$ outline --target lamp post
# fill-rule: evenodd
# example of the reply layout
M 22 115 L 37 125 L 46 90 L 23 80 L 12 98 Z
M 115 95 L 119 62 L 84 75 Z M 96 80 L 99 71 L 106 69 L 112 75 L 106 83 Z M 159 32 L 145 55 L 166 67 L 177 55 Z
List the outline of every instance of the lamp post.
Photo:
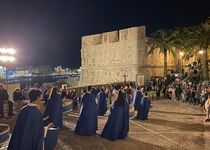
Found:
M 181 67 L 183 70 L 183 60 L 184 52 L 180 52 L 179 55 L 180 55 L 181 63 Z
M 8 76 L 7 78 L 8 71 L 8 67 L 6 66 L 10 65 L 8 64 L 13 62 L 15 61 L 15 57 L 12 55 L 15 55 L 16 51 L 14 49 L 10 48 L 0 48 L 0 61 L 3 62 L 3 63 L 5 67 L 5 73 L 6 87 L 7 91 L 8 89 Z

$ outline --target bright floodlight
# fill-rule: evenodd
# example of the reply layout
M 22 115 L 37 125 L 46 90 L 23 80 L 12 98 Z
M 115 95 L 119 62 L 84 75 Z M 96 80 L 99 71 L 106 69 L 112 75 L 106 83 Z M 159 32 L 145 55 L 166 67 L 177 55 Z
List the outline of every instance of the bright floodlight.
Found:
M 0 56 L 0 61 L 7 62 L 14 62 L 15 61 L 15 57 L 11 56 Z
M 16 53 L 15 49 L 11 48 L 0 48 L 0 53 L 4 54 L 8 54 L 13 55 Z
M 179 54 L 182 58 L 184 56 L 184 52 L 180 52 Z
M 204 52 L 203 50 L 200 50 L 198 53 L 202 55 Z

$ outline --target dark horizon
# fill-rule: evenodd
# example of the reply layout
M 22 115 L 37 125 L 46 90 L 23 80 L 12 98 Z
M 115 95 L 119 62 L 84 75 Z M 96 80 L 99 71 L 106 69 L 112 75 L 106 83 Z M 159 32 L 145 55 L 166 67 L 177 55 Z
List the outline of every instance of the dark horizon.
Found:
M 36 0 L 31 1 L 23 0 L 15 1 L 9 0 L 0 2 L 0 47 L 12 47 L 18 50 L 17 66 L 32 66 L 45 65 L 56 66 L 60 65 L 64 67 L 75 68 L 80 68 L 80 56 L 81 38 L 82 36 L 122 29 L 135 26 L 145 25 L 147 30 L 147 36 L 159 29 L 169 29 L 178 26 L 180 27 L 194 25 L 198 25 L 210 16 L 210 2 L 206 0 L 201 0 L 198 2 L 187 0 L 184 1 L 178 0 L 176 2 L 168 0 L 156 1 L 122 0 L 120 1 L 104 0 L 99 1 L 95 0 L 83 1 L 79 0 L 75 1 L 71 0 L 44 0 L 46 1 Z

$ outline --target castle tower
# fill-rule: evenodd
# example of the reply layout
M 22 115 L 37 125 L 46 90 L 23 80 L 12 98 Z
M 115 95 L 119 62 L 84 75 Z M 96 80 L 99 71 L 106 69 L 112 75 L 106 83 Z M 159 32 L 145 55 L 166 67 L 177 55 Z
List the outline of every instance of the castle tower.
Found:
M 90 35 L 82 37 L 81 56 L 81 69 L 80 86 L 95 85 L 106 84 L 116 82 L 124 82 L 126 75 L 126 80 L 132 82 L 136 81 L 136 76 L 139 74 L 145 75 L 147 77 L 153 75 L 162 75 L 163 61 L 159 58 L 161 58 L 159 53 L 154 54 L 147 57 L 146 41 L 146 35 L 145 26 L 141 26 L 139 27 L 133 27 L 117 31 L 108 32 L 100 34 Z M 169 61 L 169 66 L 173 64 L 173 60 L 168 57 Z

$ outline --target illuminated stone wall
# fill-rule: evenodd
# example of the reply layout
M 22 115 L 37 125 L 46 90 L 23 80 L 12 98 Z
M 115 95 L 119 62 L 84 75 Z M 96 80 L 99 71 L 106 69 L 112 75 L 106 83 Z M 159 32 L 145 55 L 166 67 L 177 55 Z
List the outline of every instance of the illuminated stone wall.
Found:
M 157 52 L 147 57 L 146 52 L 147 50 L 145 41 L 146 37 L 145 26 L 141 26 L 139 27 L 134 27 L 117 31 L 108 32 L 100 34 L 86 36 L 82 37 L 81 56 L 81 69 L 80 86 L 106 84 L 116 82 L 123 82 L 124 80 L 123 74 L 126 73 L 127 75 L 127 81 L 136 81 L 136 74 L 143 74 L 147 77 L 154 76 L 162 76 L 163 72 L 163 55 Z M 168 55 L 168 64 L 169 68 L 173 68 L 174 61 L 171 55 Z

